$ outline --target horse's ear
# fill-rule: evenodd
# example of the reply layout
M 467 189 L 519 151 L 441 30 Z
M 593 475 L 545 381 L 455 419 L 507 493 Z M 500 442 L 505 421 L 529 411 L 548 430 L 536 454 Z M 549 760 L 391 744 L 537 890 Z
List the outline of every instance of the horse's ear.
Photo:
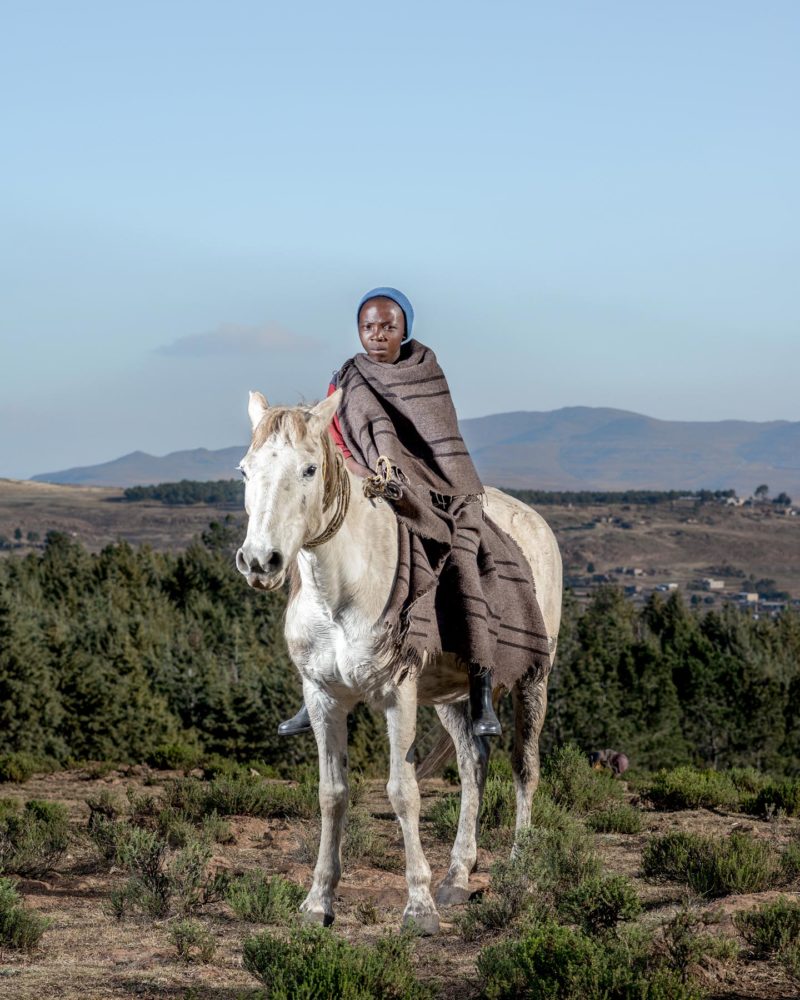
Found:
M 266 399 L 263 394 L 257 391 L 250 391 L 249 395 L 248 410 L 248 415 L 250 419 L 252 430 L 255 430 L 269 407 Z
M 318 426 L 320 433 L 326 429 L 331 422 L 341 400 L 342 396 L 342 389 L 337 389 L 329 396 L 315 405 L 311 410 L 309 416 L 312 421 Z

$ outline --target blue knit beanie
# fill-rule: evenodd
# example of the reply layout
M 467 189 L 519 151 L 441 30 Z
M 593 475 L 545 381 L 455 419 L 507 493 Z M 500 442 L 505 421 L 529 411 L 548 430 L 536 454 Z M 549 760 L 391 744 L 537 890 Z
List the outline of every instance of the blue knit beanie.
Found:
M 410 339 L 412 330 L 414 317 L 414 310 L 408 298 L 400 291 L 391 287 L 377 287 L 366 293 L 360 300 L 357 310 L 357 322 L 358 324 L 361 310 L 365 303 L 373 298 L 382 297 L 387 298 L 395 302 L 402 310 L 405 316 L 406 336 Z

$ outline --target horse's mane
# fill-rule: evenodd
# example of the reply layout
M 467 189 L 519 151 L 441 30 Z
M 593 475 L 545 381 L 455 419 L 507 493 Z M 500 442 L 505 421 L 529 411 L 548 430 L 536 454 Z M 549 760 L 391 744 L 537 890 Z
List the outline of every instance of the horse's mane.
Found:
M 265 411 L 264 415 L 253 431 L 251 443 L 251 450 L 259 450 L 272 436 L 277 436 L 293 446 L 297 446 L 308 438 L 310 419 L 312 408 L 307 406 L 271 406 Z M 327 510 L 335 494 L 341 461 L 341 456 L 330 434 L 326 431 L 322 436 L 321 443 L 323 450 L 323 508 Z

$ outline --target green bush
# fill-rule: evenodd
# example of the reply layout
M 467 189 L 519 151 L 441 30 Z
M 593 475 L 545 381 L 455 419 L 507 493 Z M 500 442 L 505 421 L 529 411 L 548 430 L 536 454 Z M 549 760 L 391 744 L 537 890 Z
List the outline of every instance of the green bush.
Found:
M 268 987 L 270 1000 L 317 1000 L 321 997 L 341 997 L 350 1000 L 372 1000 L 379 998 L 402 1000 L 428 1000 L 434 995 L 432 989 L 417 980 L 410 959 L 411 942 L 407 936 L 379 940 L 374 947 L 353 945 L 324 929 L 317 927 L 303 927 L 291 930 L 286 938 L 274 936 L 267 932 L 249 938 L 244 942 L 243 959 L 245 968 Z
M 343 861 L 348 865 L 363 864 L 386 871 L 396 871 L 403 867 L 402 852 L 390 848 L 386 840 L 376 828 L 369 813 L 365 810 L 359 807 L 349 810 L 344 834 L 342 852 Z
M 479 821 L 479 828 L 483 845 L 496 830 L 513 829 L 515 823 L 516 801 L 510 765 L 506 758 L 499 757 L 490 761 L 484 788 Z M 437 798 L 426 817 L 432 825 L 434 834 L 439 839 L 446 842 L 452 842 L 457 834 L 461 800 L 461 794 L 450 794 Z
M 6 878 L 0 878 L 0 948 L 8 948 L 25 951 L 32 951 L 38 944 L 50 921 L 24 908 L 13 882 Z
M 633 883 L 625 876 L 603 876 L 597 875 L 585 879 L 573 888 L 564 892 L 559 902 L 559 914 L 569 921 L 579 925 L 583 931 L 589 934 L 597 934 L 615 928 L 619 922 L 634 920 L 641 913 L 641 903 Z
M 213 957 L 216 946 L 213 935 L 197 921 L 185 919 L 172 924 L 169 931 L 169 939 L 176 949 L 180 959 L 188 963 L 192 962 L 209 963 Z
M 642 871 L 645 876 L 686 883 L 695 891 L 706 896 L 762 891 L 781 881 L 782 868 L 780 855 L 768 844 L 741 833 L 734 833 L 726 838 L 712 838 L 679 832 L 673 832 L 650 840 L 645 847 L 642 858 Z
M 787 846 L 784 852 L 782 860 L 782 865 L 786 876 L 787 882 L 792 882 L 800 878 L 800 833 L 794 837 L 794 838 Z
M 634 834 L 640 833 L 643 828 L 643 820 L 641 812 L 633 806 L 626 803 L 614 803 L 586 817 L 586 824 L 588 828 L 598 833 L 611 833 Z
M 778 960 L 788 975 L 795 985 L 800 986 L 800 941 L 796 941 L 787 945 L 778 955 Z
M 670 881 L 685 881 L 691 862 L 702 848 L 703 838 L 696 834 L 680 831 L 672 831 L 666 834 L 652 838 L 646 843 L 642 856 L 642 872 L 645 877 Z
M 800 778 L 795 778 L 768 782 L 751 801 L 748 811 L 761 815 L 770 816 L 780 811 L 789 816 L 800 816 Z
M 461 934 L 468 940 L 476 939 L 486 932 L 503 929 L 522 916 L 547 916 L 557 912 L 565 895 L 585 880 L 600 877 L 600 862 L 594 850 L 591 836 L 583 829 L 577 826 L 566 830 L 529 828 L 520 832 L 511 859 L 498 861 L 493 867 L 489 891 L 469 905 L 458 921 Z
M 792 902 L 783 896 L 776 900 L 749 911 L 741 911 L 735 914 L 734 921 L 736 927 L 759 958 L 767 958 L 776 953 L 783 950 L 792 943 L 800 940 L 800 903 Z
M 557 805 L 541 786 L 533 797 L 530 827 L 535 828 L 540 828 L 552 830 L 573 831 L 580 828 L 582 822 L 561 805 Z
M 452 842 L 456 836 L 460 812 L 460 804 L 461 798 L 459 794 L 448 794 L 437 798 L 427 813 L 425 818 L 430 822 L 436 838 L 447 843 Z
M 70 840 L 67 808 L 59 803 L 29 800 L 22 811 L 9 811 L 0 821 L 0 871 L 35 877 L 41 877 L 53 868 L 65 854 Z
M 644 796 L 656 809 L 667 810 L 695 809 L 703 807 L 711 809 L 720 808 L 727 809 L 738 808 L 743 795 L 730 774 L 711 770 L 699 770 L 690 766 L 682 766 L 670 770 L 664 769 L 660 770 L 650 784 L 644 790 Z
M 211 850 L 206 842 L 192 840 L 170 857 L 168 841 L 157 832 L 123 823 L 117 823 L 113 838 L 116 862 L 127 871 L 129 878 L 124 887 L 111 895 L 110 906 L 113 915 L 119 920 L 134 910 L 153 919 L 163 918 L 173 910 L 183 914 L 189 914 L 208 901 L 215 888 L 215 880 L 207 873 Z
M 650 937 L 635 932 L 621 939 L 607 937 L 595 939 L 549 919 L 533 924 L 518 938 L 484 948 L 478 956 L 477 967 L 483 982 L 483 996 L 489 1000 L 588 1000 L 593 997 L 608 1000 L 698 1000 L 704 994 L 697 987 L 683 982 L 677 973 L 657 959 Z
M 297 917 L 298 909 L 306 894 L 303 888 L 279 875 L 270 876 L 260 871 L 251 871 L 231 880 L 226 890 L 225 898 L 239 919 L 266 924 L 282 924 L 291 922 Z
M 220 815 L 248 815 L 266 818 L 308 819 L 318 815 L 318 794 L 316 784 L 309 780 L 296 785 L 269 783 L 260 778 L 248 776 L 221 776 L 210 782 L 206 792 L 204 804 L 205 813 L 215 811 Z
M 682 982 L 688 982 L 697 968 L 709 957 L 713 958 L 724 963 L 734 961 L 738 956 L 738 946 L 728 938 L 715 937 L 701 932 L 702 928 L 706 926 L 706 918 L 684 906 L 661 929 L 662 942 L 669 967 L 680 976 Z
M 545 791 L 555 803 L 579 815 L 585 815 L 608 806 L 612 802 L 621 800 L 624 794 L 624 786 L 608 772 L 592 770 L 585 754 L 573 744 L 568 744 L 555 750 L 544 762 L 542 784 Z
M 18 751 L 0 754 L 0 782 L 7 782 L 22 783 L 28 780 L 36 773 L 51 773 L 59 768 L 58 762 L 54 759 L 47 756 Z
M 180 741 L 163 743 L 155 747 L 147 758 L 147 762 L 150 766 L 162 770 L 189 770 L 195 767 L 200 763 L 202 756 L 202 750 L 196 745 Z

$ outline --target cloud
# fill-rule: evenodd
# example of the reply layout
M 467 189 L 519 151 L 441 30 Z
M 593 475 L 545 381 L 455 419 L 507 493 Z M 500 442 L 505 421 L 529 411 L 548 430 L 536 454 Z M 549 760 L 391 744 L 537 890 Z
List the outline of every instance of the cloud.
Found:
M 173 357 L 196 357 L 262 355 L 265 351 L 297 353 L 320 347 L 319 343 L 310 338 L 294 334 L 277 326 L 247 326 L 232 324 L 223 324 L 213 331 L 184 336 L 156 349 L 157 354 Z

